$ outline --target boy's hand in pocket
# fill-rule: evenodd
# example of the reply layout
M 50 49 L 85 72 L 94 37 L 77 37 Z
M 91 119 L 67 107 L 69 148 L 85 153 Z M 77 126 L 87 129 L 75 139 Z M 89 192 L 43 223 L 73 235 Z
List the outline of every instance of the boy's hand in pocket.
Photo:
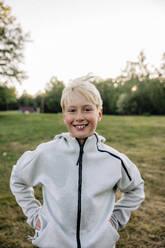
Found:
M 114 227 L 114 222 L 113 224 L 112 220 L 109 221 L 112 226 Z
M 41 227 L 41 223 L 39 219 L 38 219 L 35 227 L 36 229 L 36 230 L 40 231 Z

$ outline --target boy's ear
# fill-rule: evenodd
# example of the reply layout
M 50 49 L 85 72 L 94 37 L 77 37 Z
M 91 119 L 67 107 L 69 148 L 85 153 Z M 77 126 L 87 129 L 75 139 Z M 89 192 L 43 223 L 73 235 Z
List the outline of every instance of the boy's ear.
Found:
M 100 112 L 99 110 L 98 121 L 101 121 L 102 116 L 103 112 L 103 108 L 101 108 Z

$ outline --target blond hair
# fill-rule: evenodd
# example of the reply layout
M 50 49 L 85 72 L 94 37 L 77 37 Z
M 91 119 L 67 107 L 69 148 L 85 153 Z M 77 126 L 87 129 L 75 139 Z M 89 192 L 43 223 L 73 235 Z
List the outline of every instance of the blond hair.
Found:
M 102 108 L 102 100 L 99 92 L 92 82 L 94 79 L 94 77 L 89 75 L 85 76 L 71 80 L 68 84 L 64 89 L 62 93 L 61 101 L 61 105 L 63 112 L 65 109 L 65 107 L 69 102 L 73 95 L 74 94 L 79 94 L 86 98 L 86 99 L 97 107 L 97 108 L 99 112 Z

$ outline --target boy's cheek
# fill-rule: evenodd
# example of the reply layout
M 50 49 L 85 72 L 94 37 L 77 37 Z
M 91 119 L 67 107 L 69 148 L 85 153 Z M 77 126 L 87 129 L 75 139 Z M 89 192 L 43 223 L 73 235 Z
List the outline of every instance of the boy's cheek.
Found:
M 66 125 L 68 120 L 68 119 L 65 113 L 63 113 L 63 120 Z

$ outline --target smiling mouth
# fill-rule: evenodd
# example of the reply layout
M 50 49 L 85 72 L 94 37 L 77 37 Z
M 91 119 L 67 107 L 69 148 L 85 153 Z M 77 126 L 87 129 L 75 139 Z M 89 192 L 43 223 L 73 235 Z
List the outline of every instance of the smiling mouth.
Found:
M 88 124 L 84 124 L 82 125 L 73 125 L 76 129 L 77 130 L 79 131 L 84 130 L 85 127 L 89 125 Z

